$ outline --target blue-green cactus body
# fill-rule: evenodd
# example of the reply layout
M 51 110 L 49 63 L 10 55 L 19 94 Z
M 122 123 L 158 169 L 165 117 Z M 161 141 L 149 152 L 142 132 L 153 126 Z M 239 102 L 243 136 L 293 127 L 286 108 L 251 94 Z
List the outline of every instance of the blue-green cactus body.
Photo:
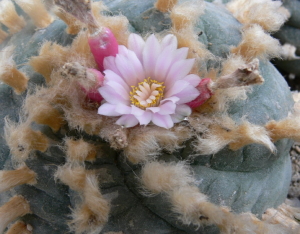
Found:
M 191 162 L 191 166 L 201 191 L 207 195 L 210 201 L 216 204 L 230 207 L 235 212 L 250 212 L 260 215 L 269 207 L 276 207 L 285 200 L 291 176 L 291 165 L 289 157 L 290 140 L 284 139 L 276 142 L 277 151 L 274 155 L 266 147 L 256 144 L 249 145 L 236 151 L 232 151 L 226 148 L 213 155 L 196 156 Z M 100 173 L 99 180 L 105 182 L 101 184 L 101 191 L 107 199 L 111 200 L 112 206 L 109 221 L 101 233 L 105 233 L 110 231 L 136 234 L 137 233 L 173 233 L 218 233 L 217 227 L 201 227 L 197 230 L 194 226 L 182 225 L 170 211 L 170 205 L 167 199 L 162 195 L 149 198 L 144 197 L 139 194 L 140 185 L 136 177 L 140 170 L 140 166 L 127 164 L 119 154 L 108 147 L 106 143 L 98 143 L 105 145 L 106 157 L 87 164 L 87 169 L 97 169 Z M 64 153 L 56 146 L 51 146 L 45 153 L 37 152 L 25 163 L 38 174 L 38 183 L 33 186 L 23 185 L 0 195 L 0 203 L 13 194 L 22 194 L 29 201 L 33 214 L 26 215 L 23 219 L 34 227 L 34 233 L 66 233 L 68 228 L 66 224 L 71 207 L 75 204 L 78 198 L 75 192 L 63 185 L 54 181 L 53 175 L 57 166 L 64 164 Z M 264 84 L 253 88 L 247 99 L 232 103 L 229 110 L 229 115 L 237 121 L 244 116 L 253 124 L 263 125 L 270 120 L 279 120 L 285 118 L 292 107 L 293 103 L 288 86 L 275 68 L 268 61 L 261 61 L 260 66 L 261 73 L 265 80 Z M 228 56 L 231 46 L 235 46 L 241 41 L 240 24 L 224 7 L 207 2 L 205 11 L 195 26 L 195 30 L 204 32 L 199 38 L 216 57 L 216 61 L 208 61 L 207 66 L 220 66 L 220 61 Z M 41 44 L 47 40 L 54 41 L 62 45 L 67 45 L 72 41 L 73 37 L 66 34 L 64 22 L 56 19 L 48 28 L 35 31 L 26 28 L 3 44 L 2 48 L 10 42 L 17 46 L 15 60 L 19 66 L 31 76 L 30 89 L 36 84 L 44 83 L 42 76 L 34 72 L 30 66 L 25 64 L 30 56 L 37 55 Z M 131 25 L 136 32 L 143 34 L 165 30 L 169 30 L 171 21 L 168 13 L 162 13 L 153 8 L 154 0 L 146 1 L 104 0 L 112 14 L 123 14 L 128 18 Z M 12 120 L 17 120 L 22 101 L 25 96 L 16 96 L 8 86 L 1 84 L 0 90 L 1 122 L 1 129 L 3 129 L 3 117 L 8 115 Z M 194 153 L 189 146 L 173 154 L 163 154 L 160 158 L 169 161 L 176 161 L 189 158 Z M 11 165 L 8 148 L 1 136 L 1 168 L 10 169 Z M 52 133 L 48 129 L 50 138 L 60 141 L 63 135 Z M 95 138 L 84 136 L 94 142 Z M 71 132 L 72 136 L 79 133 Z

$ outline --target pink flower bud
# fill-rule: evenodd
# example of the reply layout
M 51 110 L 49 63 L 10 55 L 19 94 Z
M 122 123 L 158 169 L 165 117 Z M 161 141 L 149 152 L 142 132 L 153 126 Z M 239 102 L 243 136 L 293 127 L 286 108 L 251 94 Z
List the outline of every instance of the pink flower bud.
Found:
M 82 87 L 83 91 L 87 94 L 87 97 L 90 101 L 100 103 L 103 99 L 103 98 L 99 92 L 98 90 L 103 84 L 104 77 L 102 73 L 99 71 L 95 69 L 88 68 L 87 70 L 88 78 L 95 80 L 95 84 L 96 84 L 94 88 L 87 90 L 86 89 Z M 90 75 L 92 76 L 89 76 Z
M 103 65 L 103 61 L 105 57 L 110 56 L 115 56 L 118 52 L 118 43 L 116 39 L 110 29 L 102 27 L 98 30 L 89 36 L 88 41 L 90 48 L 91 51 L 97 64 L 100 71 L 104 71 Z
M 198 107 L 203 104 L 213 95 L 212 91 L 209 86 L 210 83 L 212 82 L 210 78 L 205 78 L 203 79 L 202 79 L 196 88 L 199 90 L 200 94 L 197 98 L 192 101 L 186 104 L 190 107 L 193 108 L 194 108 Z

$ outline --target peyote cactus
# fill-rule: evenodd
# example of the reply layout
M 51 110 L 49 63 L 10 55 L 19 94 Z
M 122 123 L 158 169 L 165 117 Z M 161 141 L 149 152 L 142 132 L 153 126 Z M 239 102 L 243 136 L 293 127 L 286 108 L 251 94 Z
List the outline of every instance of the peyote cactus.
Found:
M 290 11 L 291 15 L 289 19 L 285 24 L 279 31 L 274 34 L 274 37 L 278 38 L 283 46 L 283 50 L 282 54 L 281 59 L 275 59 L 274 63 L 282 72 L 282 73 L 286 75 L 286 79 L 293 90 L 299 90 L 299 77 L 300 73 L 299 68 L 300 59 L 299 61 L 300 47 L 300 26 L 299 11 L 300 3 L 299 1 L 285 0 L 282 4 Z
M 293 139 L 299 140 L 299 111 L 284 79 L 267 59 L 280 55 L 280 44 L 267 33 L 277 30 L 290 14 L 276 2 L 265 0 L 251 5 L 243 0 L 233 1 L 227 5 L 200 1 L 153 0 L 138 1 L 106 0 L 102 2 L 55 0 L 56 5 L 49 2 L 45 6 L 38 0 L 16 0 L 18 16 L 11 0 L 1 0 L 0 22 L 5 25 L 1 31 L 0 79 L 5 83 L 0 85 L 1 121 L 2 136 L 1 140 L 0 205 L 0 232 L 19 233 L 148 233 L 299 233 L 299 210 L 284 204 L 291 177 L 291 166 L 289 151 Z M 258 16 L 244 13 L 254 9 Z M 13 18 L 20 23 L 9 24 Z M 32 13 L 32 3 L 37 9 Z

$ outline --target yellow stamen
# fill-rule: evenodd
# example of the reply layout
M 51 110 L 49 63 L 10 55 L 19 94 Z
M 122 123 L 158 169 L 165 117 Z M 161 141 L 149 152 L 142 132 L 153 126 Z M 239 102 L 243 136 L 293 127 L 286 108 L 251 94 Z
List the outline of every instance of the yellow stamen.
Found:
M 164 92 L 165 86 L 163 86 L 164 82 L 159 82 L 155 80 L 150 79 L 150 76 L 148 79 L 144 79 L 144 81 L 139 83 L 135 86 L 132 86 L 132 90 L 130 93 L 130 99 L 132 104 L 142 109 L 146 109 L 148 107 L 154 107 L 158 106 L 160 102 L 164 95 Z

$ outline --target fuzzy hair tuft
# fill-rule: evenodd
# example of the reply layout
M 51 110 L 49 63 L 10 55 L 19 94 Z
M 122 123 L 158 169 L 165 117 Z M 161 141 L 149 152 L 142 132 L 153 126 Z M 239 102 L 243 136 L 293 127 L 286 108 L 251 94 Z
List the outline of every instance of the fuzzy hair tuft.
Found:
M 289 11 L 285 8 L 281 6 L 282 2 L 281 1 L 263 0 L 235 0 L 227 3 L 227 8 L 241 23 L 246 25 L 253 24 L 258 24 L 266 31 L 270 32 L 274 32 L 278 30 L 290 16 Z
M 183 162 L 176 163 L 166 163 L 154 161 L 153 162 L 149 162 L 145 164 L 142 170 L 141 176 L 141 180 L 146 194 L 156 194 L 176 189 L 180 187 L 195 183 L 195 179 L 194 179 L 190 170 L 187 165 Z
M 282 49 L 278 40 L 272 37 L 267 33 L 263 29 L 259 24 L 254 24 L 244 28 L 242 32 L 242 40 L 237 47 L 232 48 L 231 52 L 236 55 L 242 56 L 245 61 L 249 62 L 255 58 L 269 59 L 272 58 L 279 57 L 281 53 L 281 49 Z

